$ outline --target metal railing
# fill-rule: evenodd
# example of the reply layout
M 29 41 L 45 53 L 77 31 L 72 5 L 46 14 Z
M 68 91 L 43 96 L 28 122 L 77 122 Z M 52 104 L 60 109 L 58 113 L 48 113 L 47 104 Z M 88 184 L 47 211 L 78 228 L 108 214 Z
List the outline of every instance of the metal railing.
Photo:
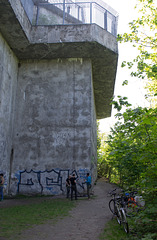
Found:
M 98 2 L 88 0 L 84 1 L 76 0 L 20 0 L 23 6 L 32 25 L 61 25 L 88 24 L 92 24 L 94 23 L 98 25 L 115 36 L 117 35 L 117 29 L 118 15 L 105 8 L 105 7 L 99 4 L 99 1 L 101 4 L 101 0 L 97 1 Z

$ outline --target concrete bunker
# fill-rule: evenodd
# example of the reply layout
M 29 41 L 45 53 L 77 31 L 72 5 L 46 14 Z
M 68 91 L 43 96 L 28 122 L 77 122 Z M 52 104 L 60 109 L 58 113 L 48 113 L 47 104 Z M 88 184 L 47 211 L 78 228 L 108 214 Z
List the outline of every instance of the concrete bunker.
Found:
M 87 172 L 91 173 L 94 184 L 97 175 L 96 167 L 97 163 L 97 151 L 96 120 L 110 116 L 111 112 L 110 100 L 113 95 L 118 55 L 118 48 L 116 38 L 116 30 L 117 16 L 109 6 L 101 4 L 103 2 L 84 1 L 86 5 L 77 1 L 34 1 L 14 0 L 0 0 L 0 106 L 1 125 L 0 138 L 0 172 L 4 172 L 5 180 L 5 194 L 65 194 L 65 180 L 69 174 L 75 173 L 78 178 L 78 190 L 80 194 L 84 192 L 83 180 Z M 89 15 L 86 19 L 84 14 L 88 5 L 89 14 L 94 14 L 93 6 L 97 6 L 96 11 L 104 9 L 102 27 Z M 82 10 L 77 11 L 77 15 L 72 14 L 72 6 L 77 4 Z M 54 14 L 58 14 L 58 24 L 51 18 Z M 43 13 L 48 17 L 45 25 L 45 18 L 41 17 Z M 63 7 L 57 9 L 58 4 Z

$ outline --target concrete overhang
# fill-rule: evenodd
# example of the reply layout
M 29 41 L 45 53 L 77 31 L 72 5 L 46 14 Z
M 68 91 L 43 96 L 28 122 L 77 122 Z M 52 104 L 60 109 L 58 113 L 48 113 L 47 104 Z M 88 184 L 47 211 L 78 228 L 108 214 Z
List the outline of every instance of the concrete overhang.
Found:
M 89 58 L 92 62 L 93 80 L 95 100 L 96 107 L 97 119 L 105 118 L 111 116 L 111 99 L 113 95 L 115 82 L 118 58 L 118 44 L 116 38 L 111 34 L 95 24 L 69 25 L 34 26 L 31 25 L 23 8 L 19 0 L 0 0 L 0 31 L 10 47 L 20 61 L 28 59 L 36 59 L 40 60 L 45 59 L 68 58 Z

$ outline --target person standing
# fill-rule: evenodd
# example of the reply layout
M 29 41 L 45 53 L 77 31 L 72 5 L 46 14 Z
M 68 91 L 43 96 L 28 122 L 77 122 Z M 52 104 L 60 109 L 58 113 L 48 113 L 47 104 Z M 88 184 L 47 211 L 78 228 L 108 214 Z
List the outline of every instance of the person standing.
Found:
M 4 178 L 2 172 L 0 175 L 0 197 L 1 195 L 0 201 L 3 201 L 3 192 L 4 182 Z
M 71 184 L 70 180 L 70 176 L 68 176 L 68 178 L 66 180 L 66 186 L 67 194 L 67 198 L 69 198 L 70 188 L 70 182 Z
M 76 180 L 75 174 L 74 173 L 70 179 L 71 185 L 71 200 L 73 200 L 73 192 L 75 192 L 75 200 L 77 200 L 77 193 Z
M 91 181 L 91 177 L 88 172 L 86 178 L 87 189 L 87 193 L 88 199 L 90 199 L 90 195 Z

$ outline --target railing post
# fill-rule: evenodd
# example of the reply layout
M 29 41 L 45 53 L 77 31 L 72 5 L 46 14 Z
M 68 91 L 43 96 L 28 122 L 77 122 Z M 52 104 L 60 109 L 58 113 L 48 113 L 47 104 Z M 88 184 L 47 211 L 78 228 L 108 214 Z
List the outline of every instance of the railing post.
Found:
M 117 17 L 115 17 L 114 26 L 114 33 L 116 37 L 117 35 Z
M 111 32 L 114 36 L 115 34 L 115 20 L 112 16 L 112 32 Z
M 64 26 L 65 18 L 65 0 L 64 0 L 63 5 L 63 24 Z
M 107 30 L 107 9 L 104 14 L 104 29 Z
M 90 24 L 92 24 L 92 1 L 90 4 Z
M 39 13 L 39 5 L 37 5 L 37 11 L 36 16 L 35 25 L 38 25 Z
M 78 20 L 80 20 L 80 5 L 78 8 Z

